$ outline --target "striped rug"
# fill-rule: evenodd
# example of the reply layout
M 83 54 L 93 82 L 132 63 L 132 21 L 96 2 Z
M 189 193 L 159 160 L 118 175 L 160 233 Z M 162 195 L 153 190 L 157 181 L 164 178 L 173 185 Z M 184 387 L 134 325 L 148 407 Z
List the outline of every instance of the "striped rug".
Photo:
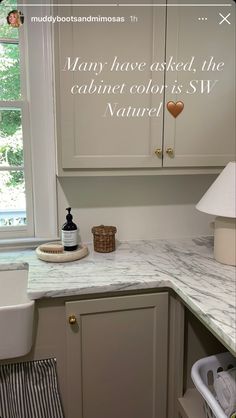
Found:
M 0 365 L 0 418 L 63 418 L 63 414 L 58 387 L 56 369 L 56 359 L 46 359 L 37 361 Z

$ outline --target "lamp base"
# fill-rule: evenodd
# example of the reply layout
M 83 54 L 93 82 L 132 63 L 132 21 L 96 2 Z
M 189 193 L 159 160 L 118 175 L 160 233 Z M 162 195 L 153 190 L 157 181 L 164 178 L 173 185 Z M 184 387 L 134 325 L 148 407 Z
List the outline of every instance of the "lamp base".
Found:
M 236 219 L 234 218 L 216 217 L 215 222 L 214 245 L 214 255 L 215 259 L 221 263 L 229 265 L 236 266 Z

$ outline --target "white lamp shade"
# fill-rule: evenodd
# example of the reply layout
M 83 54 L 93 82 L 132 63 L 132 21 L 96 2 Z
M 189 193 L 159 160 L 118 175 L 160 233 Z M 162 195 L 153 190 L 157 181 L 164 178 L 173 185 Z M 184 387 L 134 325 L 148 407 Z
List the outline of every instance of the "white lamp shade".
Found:
M 230 162 L 224 169 L 204 195 L 196 206 L 196 208 L 200 211 L 222 217 L 236 218 L 236 162 Z

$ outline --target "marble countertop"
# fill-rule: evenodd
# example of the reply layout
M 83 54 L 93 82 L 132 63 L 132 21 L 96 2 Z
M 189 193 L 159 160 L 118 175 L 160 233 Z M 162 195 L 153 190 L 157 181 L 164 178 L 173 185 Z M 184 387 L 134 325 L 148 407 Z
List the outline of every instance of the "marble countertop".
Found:
M 34 250 L 22 250 L 0 253 L 0 270 L 12 268 L 12 263 L 18 263 L 18 268 L 25 268 L 25 263 L 29 264 L 28 296 L 32 299 L 48 297 L 61 297 L 92 294 L 153 288 L 170 288 L 177 293 L 185 304 L 236 357 L 236 268 L 217 263 L 213 257 L 213 238 L 205 237 L 203 238 L 174 240 L 159 240 L 118 243 L 115 252 L 104 254 L 96 253 L 89 247 L 90 253 L 88 257 L 74 262 L 64 263 L 48 263 L 37 259 L 36 255 Z

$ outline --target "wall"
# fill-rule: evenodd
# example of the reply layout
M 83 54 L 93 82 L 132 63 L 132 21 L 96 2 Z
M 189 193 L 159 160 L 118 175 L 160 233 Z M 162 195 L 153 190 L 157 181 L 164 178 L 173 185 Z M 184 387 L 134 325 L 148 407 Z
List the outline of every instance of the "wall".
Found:
M 65 208 L 69 206 L 73 208 L 74 221 L 79 225 L 82 242 L 92 242 L 91 227 L 98 224 L 115 225 L 118 230 L 116 237 L 120 240 L 133 240 L 163 238 L 169 238 L 208 235 L 214 233 L 208 224 L 213 218 L 196 210 L 195 205 L 214 180 L 215 175 L 185 175 L 159 176 L 101 177 L 62 178 L 58 180 L 58 205 L 59 225 L 64 224 L 66 212 Z

